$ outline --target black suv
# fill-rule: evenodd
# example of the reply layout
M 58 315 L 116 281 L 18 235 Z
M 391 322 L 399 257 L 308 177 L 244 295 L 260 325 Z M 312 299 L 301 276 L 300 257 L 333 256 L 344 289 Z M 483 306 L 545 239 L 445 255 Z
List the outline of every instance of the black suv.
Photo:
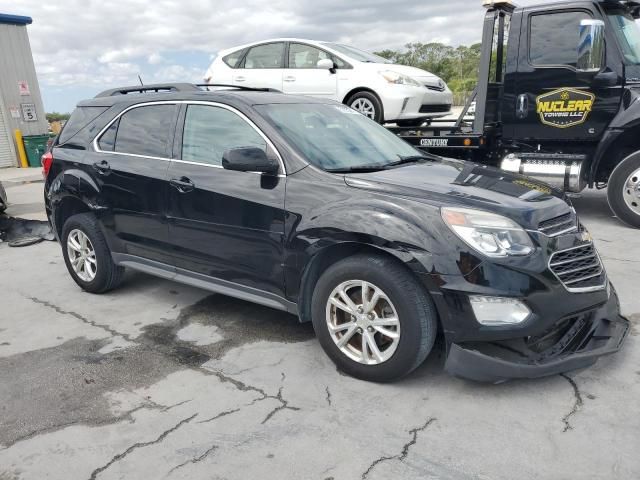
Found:
M 276 92 L 179 84 L 115 89 L 80 103 L 50 152 L 44 157 L 46 212 L 61 245 L 66 265 L 75 282 L 88 292 L 103 293 L 118 285 L 126 267 L 297 314 L 302 322 L 312 321 L 320 344 L 341 370 L 362 379 L 387 382 L 409 373 L 426 359 L 440 330 L 446 346 L 446 370 L 474 380 L 499 382 L 509 378 L 542 376 L 591 365 L 598 356 L 619 350 L 629 324 L 620 314 L 618 300 L 590 238 L 563 194 L 529 178 L 466 162 L 435 157 L 419 151 L 356 111 L 332 101 L 285 95 Z

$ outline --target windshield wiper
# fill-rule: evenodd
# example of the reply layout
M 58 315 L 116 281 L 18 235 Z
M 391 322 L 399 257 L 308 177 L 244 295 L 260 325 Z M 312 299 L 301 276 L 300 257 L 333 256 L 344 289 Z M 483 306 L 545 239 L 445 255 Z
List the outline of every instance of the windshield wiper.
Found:
M 424 160 L 432 160 L 432 158 L 428 156 L 423 155 L 419 155 L 403 156 L 398 155 L 399 160 L 386 164 L 385 168 L 389 167 L 393 167 L 397 166 L 411 163 L 415 163 Z
M 358 166 L 345 167 L 343 168 L 325 169 L 325 171 L 332 173 L 363 173 L 374 172 L 382 170 L 387 166 L 385 165 L 356 165 Z

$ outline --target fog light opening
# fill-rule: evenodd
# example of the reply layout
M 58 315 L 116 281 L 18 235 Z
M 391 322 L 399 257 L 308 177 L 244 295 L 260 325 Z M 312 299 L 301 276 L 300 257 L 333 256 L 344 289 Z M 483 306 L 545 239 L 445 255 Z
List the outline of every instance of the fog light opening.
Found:
M 469 299 L 476 319 L 481 325 L 492 326 L 515 325 L 524 322 L 531 314 L 531 310 L 521 301 L 517 299 L 505 297 L 499 297 L 475 295 L 470 295 Z

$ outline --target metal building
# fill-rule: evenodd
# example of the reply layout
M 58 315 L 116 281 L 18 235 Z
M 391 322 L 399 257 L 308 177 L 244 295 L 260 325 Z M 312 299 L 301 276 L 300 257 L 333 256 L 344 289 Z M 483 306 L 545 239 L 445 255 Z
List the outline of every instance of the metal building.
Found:
M 17 166 L 18 162 L 13 133 L 15 129 L 20 129 L 23 135 L 32 135 L 47 134 L 48 126 L 36 74 L 26 26 L 32 23 L 31 17 L 4 14 L 0 13 L 0 167 Z

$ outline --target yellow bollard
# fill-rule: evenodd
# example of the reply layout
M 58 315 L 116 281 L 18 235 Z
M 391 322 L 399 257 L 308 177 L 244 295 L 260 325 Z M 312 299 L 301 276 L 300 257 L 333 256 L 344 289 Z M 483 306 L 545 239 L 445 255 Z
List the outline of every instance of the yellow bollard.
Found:
M 28 168 L 29 166 L 26 153 L 24 146 L 23 136 L 20 130 L 16 129 L 14 133 L 15 138 L 18 151 L 18 155 L 20 160 L 21 168 Z

